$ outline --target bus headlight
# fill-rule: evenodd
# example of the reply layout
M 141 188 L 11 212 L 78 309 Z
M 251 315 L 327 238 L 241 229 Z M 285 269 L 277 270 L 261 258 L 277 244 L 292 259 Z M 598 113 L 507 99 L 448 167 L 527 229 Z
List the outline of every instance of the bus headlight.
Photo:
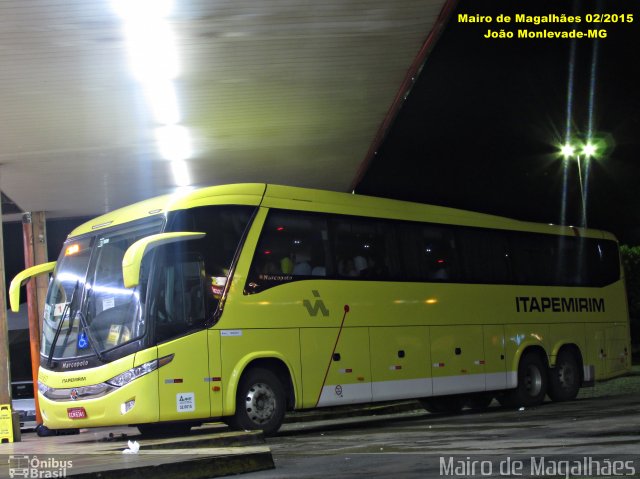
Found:
M 173 354 L 159 359 L 153 360 L 130 369 L 106 381 L 107 384 L 118 387 L 121 387 L 140 377 L 150 373 L 155 370 L 169 363 L 173 359 L 174 355 Z

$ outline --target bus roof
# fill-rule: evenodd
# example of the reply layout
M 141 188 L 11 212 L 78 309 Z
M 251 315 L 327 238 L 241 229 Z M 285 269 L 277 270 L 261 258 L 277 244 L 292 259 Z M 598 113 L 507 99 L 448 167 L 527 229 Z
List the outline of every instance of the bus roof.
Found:
M 428 222 L 563 235 L 616 239 L 612 234 L 598 230 L 521 221 L 504 217 L 446 207 L 375 197 L 322 190 L 260 183 L 244 183 L 201 188 L 157 197 L 127 206 L 98 217 L 77 227 L 69 234 L 70 238 L 138 219 L 166 214 L 171 211 L 207 205 L 240 204 L 299 210 Z

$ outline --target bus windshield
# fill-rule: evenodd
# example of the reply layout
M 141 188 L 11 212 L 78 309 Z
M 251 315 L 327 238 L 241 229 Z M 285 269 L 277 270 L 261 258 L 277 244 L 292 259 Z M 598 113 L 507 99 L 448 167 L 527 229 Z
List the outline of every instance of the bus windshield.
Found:
M 146 289 L 149 259 L 143 261 L 140 284 L 134 288 L 124 288 L 122 273 L 122 259 L 128 247 L 141 238 L 161 231 L 162 221 L 158 219 L 151 223 L 147 221 L 126 227 L 104 230 L 93 236 L 70 240 L 65 243 L 58 261 L 56 273 L 49 288 L 45 308 L 41 353 L 49 362 L 53 359 L 67 359 L 95 355 L 100 357 L 100 353 L 141 337 L 145 332 L 144 301 L 140 293 Z

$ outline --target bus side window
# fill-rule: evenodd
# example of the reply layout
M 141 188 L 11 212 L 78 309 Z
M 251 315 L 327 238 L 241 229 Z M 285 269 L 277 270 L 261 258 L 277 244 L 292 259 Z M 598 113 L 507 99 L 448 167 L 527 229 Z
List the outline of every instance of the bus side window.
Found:
M 511 255 L 514 265 L 514 281 L 518 284 L 534 285 L 539 284 L 558 284 L 560 275 L 567 271 L 566 266 L 562 264 L 557 253 L 559 246 L 557 238 L 547 235 L 523 235 L 518 232 L 510 233 L 510 243 Z
M 458 278 L 458 262 L 452 228 L 445 225 L 410 223 L 400 224 L 400 236 L 405 274 L 408 281 L 423 281 L 442 282 L 453 281 Z
M 401 278 L 401 268 L 394 224 L 393 222 L 369 218 L 360 218 L 345 216 L 331 218 L 331 222 L 333 242 L 338 268 L 338 276 L 345 279 L 349 278 L 371 280 L 397 280 Z
M 456 228 L 456 241 L 461 251 L 462 267 L 462 282 L 495 284 L 505 284 L 511 281 L 510 252 L 505 234 L 496 230 L 487 230 L 479 228 Z
M 589 238 L 582 238 L 581 248 L 583 272 L 582 284 L 586 286 L 604 286 L 612 283 L 618 280 L 620 276 L 620 270 L 619 251 L 617 245 L 614 241 Z
M 225 289 L 234 256 L 238 250 L 242 237 L 250 221 L 254 208 L 250 206 L 233 205 L 223 206 L 205 206 L 176 212 L 172 218 L 169 231 L 199 231 L 207 233 L 202 239 L 191 241 L 184 243 L 185 251 L 200 254 L 204 288 L 202 292 L 204 300 L 205 315 L 208 320 L 214 317 Z
M 158 282 L 156 286 L 156 295 L 152 310 L 156 320 L 156 340 L 162 341 L 179 335 L 190 330 L 204 326 L 206 319 L 204 301 L 204 263 L 199 255 L 192 253 L 176 252 L 176 248 L 168 247 L 163 259 L 158 268 L 156 275 Z
M 318 279 L 333 275 L 333 268 L 329 253 L 327 222 L 326 215 L 294 211 L 284 211 L 272 209 L 269 214 L 263 228 L 253 259 L 245 291 L 249 293 L 256 293 L 275 286 L 295 280 L 310 279 Z
M 615 241 L 607 240 L 592 240 L 596 265 L 592 268 L 594 272 L 594 279 L 593 283 L 599 286 L 607 285 L 617 281 L 620 277 L 620 259 L 618 246 Z

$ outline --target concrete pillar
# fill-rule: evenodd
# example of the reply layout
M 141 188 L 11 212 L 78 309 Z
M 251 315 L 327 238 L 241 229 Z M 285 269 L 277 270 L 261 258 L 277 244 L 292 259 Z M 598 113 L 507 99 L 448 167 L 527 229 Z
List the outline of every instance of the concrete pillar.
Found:
M 9 345 L 7 316 L 6 293 L 6 283 L 4 258 L 3 229 L 1 203 L 0 200 L 0 404 L 11 404 L 11 380 L 9 356 Z M 13 414 L 14 430 L 17 414 Z
M 45 212 L 36 212 L 32 214 L 34 253 L 35 265 L 49 262 L 48 261 L 46 223 L 46 217 Z M 40 335 L 42 331 L 42 323 L 44 316 L 44 309 L 49 282 L 49 275 L 38 275 L 36 278 L 36 291 L 38 307 L 39 329 Z
M 41 322 L 38 310 L 39 299 L 37 295 L 36 278 L 31 277 L 26 284 L 27 308 L 28 312 L 32 375 L 36 410 L 36 422 L 41 425 L 42 421 L 38 400 L 38 374 L 40 363 L 40 350 Z M 22 218 L 23 230 L 23 240 L 25 264 L 25 269 L 36 265 L 35 253 L 34 238 L 33 215 L 30 213 L 25 213 Z

